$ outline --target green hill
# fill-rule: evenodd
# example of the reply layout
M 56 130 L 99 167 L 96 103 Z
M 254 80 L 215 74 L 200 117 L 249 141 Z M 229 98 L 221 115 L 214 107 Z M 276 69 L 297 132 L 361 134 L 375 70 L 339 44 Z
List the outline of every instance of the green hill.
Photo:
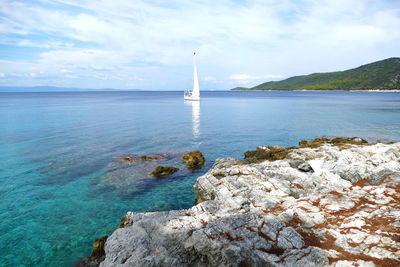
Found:
M 315 73 L 308 75 L 296 76 L 280 81 L 275 81 L 267 82 L 251 88 L 245 88 L 241 87 L 232 89 L 233 90 L 375 90 L 379 89 L 384 90 L 389 90 L 400 89 L 400 58 L 389 58 L 384 60 L 360 66 L 360 67 L 348 70 L 335 72 L 323 73 Z

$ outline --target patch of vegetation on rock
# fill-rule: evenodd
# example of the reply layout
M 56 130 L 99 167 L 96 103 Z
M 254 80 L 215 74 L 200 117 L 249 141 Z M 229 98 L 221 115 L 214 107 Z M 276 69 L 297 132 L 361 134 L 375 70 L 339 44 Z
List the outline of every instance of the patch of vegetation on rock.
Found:
M 93 244 L 93 250 L 90 256 L 91 257 L 95 257 L 104 260 L 105 254 L 104 248 L 106 241 L 108 237 L 109 236 L 104 236 L 100 238 L 95 240 Z
M 252 163 L 256 163 L 267 160 L 271 161 L 280 160 L 286 159 L 291 150 L 302 148 L 317 148 L 325 144 L 329 144 L 340 148 L 344 148 L 348 145 L 366 145 L 369 143 L 367 141 L 361 138 L 357 137 L 318 137 L 313 140 L 309 141 L 303 140 L 299 142 L 299 147 L 294 146 L 285 148 L 281 146 L 259 146 L 256 150 L 250 151 L 246 151 L 244 154 L 244 158 L 243 163 L 247 164 Z
M 162 178 L 171 175 L 179 170 L 180 169 L 170 166 L 158 166 L 153 170 L 152 175 L 158 178 Z
M 100 238 L 95 240 L 93 244 L 93 250 L 90 256 L 89 257 L 85 257 L 79 260 L 73 267 L 97 267 L 105 258 L 105 251 L 104 249 L 106 241 L 108 237 L 109 236 L 104 236 Z
M 277 160 L 281 160 L 285 158 L 291 149 L 295 148 L 296 147 L 291 147 L 287 148 L 279 146 L 260 146 L 254 151 L 247 151 L 244 153 L 245 159 L 244 158 L 245 163 L 254 163 L 266 160 L 273 161 Z
M 120 222 L 120 224 L 119 228 L 124 228 L 132 225 L 132 217 L 134 213 L 132 212 L 127 212 L 123 217 Z
M 201 152 L 198 150 L 184 154 L 182 157 L 183 164 L 184 162 L 188 168 L 192 170 L 201 168 L 204 164 L 205 163 L 205 159 Z
M 340 147 L 351 144 L 352 145 L 364 145 L 369 143 L 365 140 L 361 138 L 357 137 L 318 137 L 311 141 L 303 140 L 299 142 L 300 148 L 307 148 L 305 147 L 312 148 L 317 148 L 324 144 L 329 144 Z
M 197 189 L 196 183 L 194 186 L 194 192 L 196 195 L 195 205 L 200 204 L 202 201 L 203 203 L 203 200 L 200 195 Z

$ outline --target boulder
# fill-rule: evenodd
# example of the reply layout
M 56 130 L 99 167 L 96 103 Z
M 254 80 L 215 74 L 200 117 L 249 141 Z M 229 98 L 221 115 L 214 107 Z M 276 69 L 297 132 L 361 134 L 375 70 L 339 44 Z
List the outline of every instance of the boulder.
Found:
M 153 170 L 152 175 L 158 178 L 162 178 L 170 175 L 174 173 L 180 169 L 170 166 L 158 166 Z
M 300 165 L 304 163 L 303 161 L 299 160 L 294 160 L 288 159 L 287 161 L 291 167 L 297 169 Z
M 313 172 L 313 170 L 311 166 L 308 162 L 304 162 L 306 163 L 300 163 L 302 164 L 298 165 L 298 169 L 304 172 Z
M 204 164 L 205 163 L 205 159 L 201 152 L 197 150 L 184 154 L 182 157 L 182 162 L 186 164 L 187 168 L 192 169 L 197 169 L 201 168 Z

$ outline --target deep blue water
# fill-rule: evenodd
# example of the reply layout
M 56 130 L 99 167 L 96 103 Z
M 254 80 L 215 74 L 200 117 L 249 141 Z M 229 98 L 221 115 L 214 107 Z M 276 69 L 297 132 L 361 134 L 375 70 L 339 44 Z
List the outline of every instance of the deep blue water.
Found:
M 0 93 L 0 266 L 70 266 L 80 258 L 90 254 L 93 240 L 110 233 L 118 227 L 121 218 L 128 211 L 149 211 L 190 208 L 196 199 L 192 188 L 196 178 L 207 171 L 217 157 L 229 157 L 242 158 L 243 152 L 259 145 L 276 145 L 293 146 L 303 139 L 310 139 L 321 135 L 358 136 L 373 140 L 400 140 L 400 93 L 352 92 L 202 92 L 201 103 L 184 103 L 182 92 L 62 92 L 56 93 Z M 115 156 L 126 153 L 147 154 L 168 153 L 171 157 L 165 162 L 181 168 L 175 175 L 159 180 L 148 175 L 154 165 L 139 164 L 126 168 L 114 168 L 109 166 Z M 195 149 L 201 150 L 207 161 L 203 168 L 192 173 L 185 169 L 179 159 L 182 154 Z

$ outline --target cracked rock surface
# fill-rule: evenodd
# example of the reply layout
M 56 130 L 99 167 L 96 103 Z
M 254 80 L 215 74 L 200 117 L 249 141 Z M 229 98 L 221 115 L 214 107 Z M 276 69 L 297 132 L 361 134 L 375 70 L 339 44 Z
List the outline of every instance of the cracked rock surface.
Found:
M 315 148 L 302 148 L 290 150 L 285 158 L 281 160 L 248 163 L 232 159 L 219 159 L 206 174 L 198 178 L 194 187 L 202 202 L 187 210 L 144 213 L 128 212 L 124 217 L 119 228 L 107 239 L 105 246 L 105 259 L 99 266 L 400 266 L 400 143 L 393 144 L 349 145 L 344 148 L 325 144 Z

